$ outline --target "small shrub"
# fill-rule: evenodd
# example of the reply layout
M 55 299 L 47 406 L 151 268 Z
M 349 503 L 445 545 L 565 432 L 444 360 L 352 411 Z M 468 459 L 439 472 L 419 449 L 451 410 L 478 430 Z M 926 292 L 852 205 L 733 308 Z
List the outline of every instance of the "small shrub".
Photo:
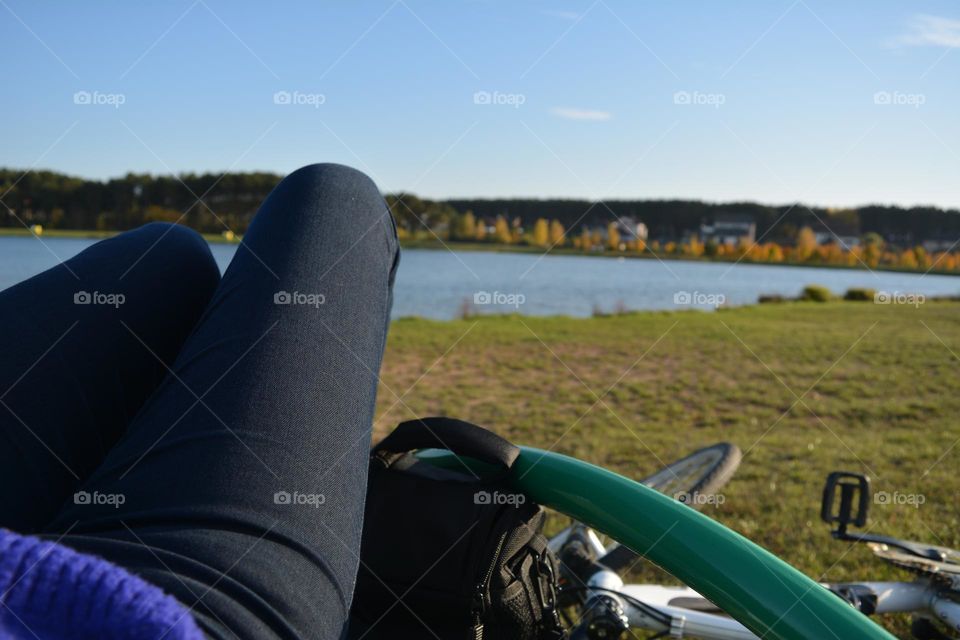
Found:
M 799 299 L 804 301 L 825 302 L 830 301 L 833 297 L 832 292 L 826 287 L 819 285 L 807 285 L 803 290 L 799 298 Z
M 847 290 L 843 297 L 844 300 L 851 301 L 873 301 L 876 294 L 876 289 L 856 287 Z
M 466 298 L 463 298 L 458 308 L 457 318 L 466 320 L 475 317 L 478 313 L 470 299 Z
M 617 300 L 612 310 L 608 312 L 603 309 L 599 304 L 594 303 L 592 310 L 592 317 L 599 318 L 613 317 L 633 314 L 633 312 L 629 310 L 623 300 Z
M 789 299 L 780 294 L 761 294 L 758 299 L 758 303 L 780 303 L 785 302 Z

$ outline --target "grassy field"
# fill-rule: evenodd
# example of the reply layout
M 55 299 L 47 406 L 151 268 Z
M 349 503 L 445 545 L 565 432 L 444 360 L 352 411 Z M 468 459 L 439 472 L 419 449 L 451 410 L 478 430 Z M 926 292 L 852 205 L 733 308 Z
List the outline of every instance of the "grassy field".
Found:
M 919 308 L 858 302 L 760 304 L 715 312 L 650 312 L 589 319 L 490 317 L 441 322 L 413 319 L 394 321 L 385 359 L 375 427 L 378 437 L 411 415 L 451 414 L 489 427 L 519 443 L 553 449 L 637 478 L 694 449 L 720 440 L 736 443 L 745 453 L 739 472 L 724 491 L 726 502 L 705 512 L 757 542 L 819 580 L 909 579 L 909 575 L 875 562 L 867 548 L 833 541 L 818 516 L 821 486 L 828 471 L 839 469 L 868 473 L 876 491 L 924 496 L 922 506 L 872 504 L 870 531 L 960 547 L 960 514 L 957 509 L 960 424 L 960 303 L 930 301 Z M 644 567 L 637 577 L 662 581 L 662 571 Z M 905 621 L 890 619 L 883 622 L 907 638 Z

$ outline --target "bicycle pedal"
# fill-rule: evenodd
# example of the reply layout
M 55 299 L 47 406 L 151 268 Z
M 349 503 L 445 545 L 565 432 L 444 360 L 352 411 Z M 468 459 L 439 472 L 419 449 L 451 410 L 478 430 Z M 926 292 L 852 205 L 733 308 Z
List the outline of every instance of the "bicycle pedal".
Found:
M 821 511 L 821 518 L 825 523 L 838 525 L 833 535 L 841 537 L 845 534 L 848 526 L 862 527 L 866 525 L 870 498 L 870 485 L 868 476 L 849 472 L 835 471 L 830 473 L 827 477 L 822 496 Z M 834 507 L 838 492 L 840 500 L 835 511 Z

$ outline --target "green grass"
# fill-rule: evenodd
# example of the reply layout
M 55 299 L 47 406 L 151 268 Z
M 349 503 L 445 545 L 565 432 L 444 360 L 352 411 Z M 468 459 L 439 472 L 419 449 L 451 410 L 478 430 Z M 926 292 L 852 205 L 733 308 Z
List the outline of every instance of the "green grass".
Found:
M 870 531 L 960 547 L 960 514 L 957 510 L 960 424 L 960 304 L 944 302 L 913 307 L 852 302 L 828 302 L 750 306 L 714 312 L 646 312 L 591 319 L 486 317 L 444 322 L 416 319 L 398 320 L 392 325 L 378 401 L 377 436 L 413 415 L 449 414 L 487 426 L 518 443 L 551 448 L 637 479 L 694 449 L 718 441 L 734 442 L 746 453 L 738 473 L 724 491 L 726 502 L 705 512 L 820 580 L 911 579 L 908 574 L 875 562 L 867 548 L 833 541 L 818 516 L 821 486 L 828 471 L 839 469 L 868 473 L 877 491 L 923 494 L 927 502 L 920 507 L 872 505 Z M 664 580 L 661 570 L 643 567 L 636 576 L 648 580 Z M 903 618 L 883 621 L 908 638 Z

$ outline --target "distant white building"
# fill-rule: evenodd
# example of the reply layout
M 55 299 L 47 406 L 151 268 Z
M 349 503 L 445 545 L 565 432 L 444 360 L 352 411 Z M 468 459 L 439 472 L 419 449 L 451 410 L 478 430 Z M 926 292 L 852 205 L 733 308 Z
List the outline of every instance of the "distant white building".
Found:
M 921 246 L 929 253 L 935 253 L 949 251 L 953 251 L 958 246 L 960 246 L 960 239 L 950 239 L 939 238 L 935 239 L 930 239 L 923 241 Z
M 648 229 L 646 225 L 632 217 L 620 217 L 617 221 L 617 229 L 623 241 L 638 240 L 646 241 L 648 236 Z
M 818 231 L 814 233 L 817 245 L 826 245 L 835 243 L 844 248 L 851 248 L 860 245 L 860 238 L 855 235 L 850 235 L 836 234 L 831 231 Z
M 737 245 L 742 239 L 749 243 L 754 243 L 756 235 L 756 225 L 752 216 L 745 214 L 717 214 L 711 224 L 703 223 L 700 227 L 701 241 L 705 243 L 712 241 L 718 244 L 727 245 Z

